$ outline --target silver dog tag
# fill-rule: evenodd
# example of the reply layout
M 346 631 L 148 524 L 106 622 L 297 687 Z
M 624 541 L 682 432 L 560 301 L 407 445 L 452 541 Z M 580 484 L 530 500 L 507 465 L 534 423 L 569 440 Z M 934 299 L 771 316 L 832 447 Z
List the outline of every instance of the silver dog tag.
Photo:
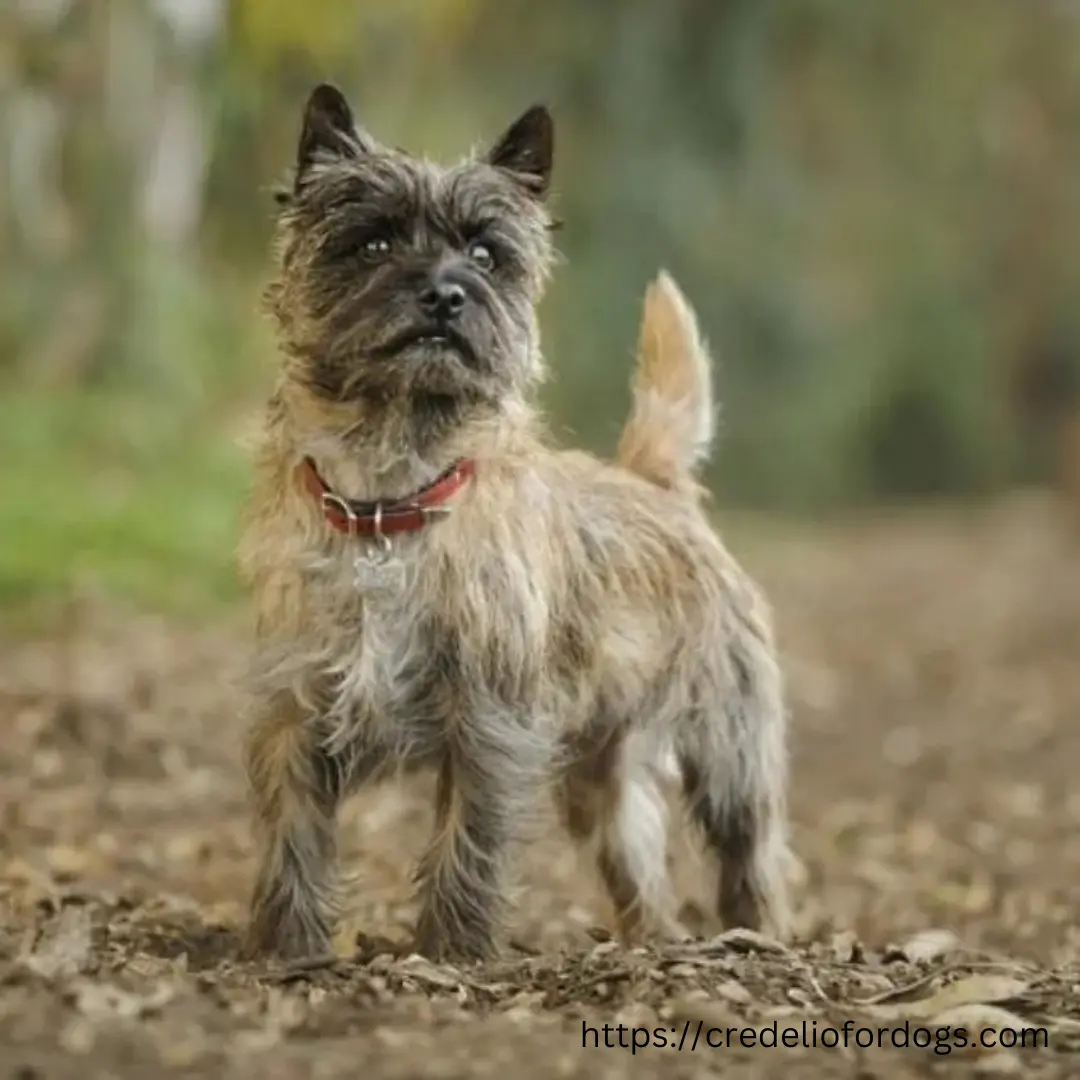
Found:
M 355 579 L 357 587 L 366 593 L 392 594 L 401 591 L 405 584 L 406 568 L 402 560 L 395 557 L 388 544 L 384 547 L 379 546 L 357 557 L 354 563 Z

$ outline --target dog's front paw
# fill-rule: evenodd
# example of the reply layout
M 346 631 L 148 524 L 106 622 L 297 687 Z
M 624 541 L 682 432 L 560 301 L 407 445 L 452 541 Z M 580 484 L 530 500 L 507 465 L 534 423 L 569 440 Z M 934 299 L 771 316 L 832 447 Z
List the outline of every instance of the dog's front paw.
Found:
M 431 961 L 464 964 L 478 963 L 492 959 L 498 952 L 490 935 L 484 932 L 460 927 L 450 930 L 422 920 L 417 929 L 414 948 L 417 953 Z
M 328 929 L 321 919 L 303 919 L 296 912 L 284 912 L 270 907 L 256 910 L 252 916 L 240 950 L 241 959 L 248 961 L 267 960 L 298 961 L 326 956 L 332 952 L 332 940 Z

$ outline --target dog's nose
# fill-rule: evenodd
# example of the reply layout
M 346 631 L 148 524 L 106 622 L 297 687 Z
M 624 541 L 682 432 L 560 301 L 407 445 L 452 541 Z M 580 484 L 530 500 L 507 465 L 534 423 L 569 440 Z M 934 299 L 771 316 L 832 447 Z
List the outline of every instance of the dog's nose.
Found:
M 419 295 L 419 303 L 425 314 L 442 319 L 452 319 L 457 317 L 463 309 L 467 299 L 465 290 L 460 284 L 443 279 L 434 282 Z

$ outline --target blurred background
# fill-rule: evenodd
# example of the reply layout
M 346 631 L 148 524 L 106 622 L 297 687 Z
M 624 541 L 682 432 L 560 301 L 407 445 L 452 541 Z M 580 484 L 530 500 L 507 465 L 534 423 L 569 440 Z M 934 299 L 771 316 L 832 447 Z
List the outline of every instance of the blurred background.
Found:
M 668 266 L 692 298 L 717 352 L 724 433 L 709 480 L 727 506 L 802 516 L 901 500 L 964 499 L 1031 484 L 1068 490 L 1080 468 L 1080 196 L 1080 2 L 868 3 L 839 0 L 384 0 L 6 0 L 0 21 L 0 602 L 18 605 L 86 583 L 157 605 L 233 595 L 231 551 L 246 465 L 236 438 L 273 377 L 273 344 L 257 300 L 267 270 L 272 186 L 291 162 L 302 100 L 317 79 L 337 80 L 374 134 L 406 147 L 450 158 L 493 137 L 535 99 L 549 102 L 558 119 L 556 212 L 566 221 L 558 240 L 566 258 L 542 314 L 554 377 L 546 396 L 560 435 L 606 452 L 623 418 L 641 293 L 657 266 Z
M 544 1017 L 565 990 L 567 1048 L 583 1015 L 606 1024 L 628 1001 L 651 1010 L 683 999 L 686 964 L 600 983 L 590 957 L 609 914 L 591 871 L 557 835 L 529 855 L 515 934 L 549 966 L 497 977 L 504 1005 L 482 1005 L 480 1024 L 438 1022 L 424 992 L 387 1002 L 365 969 L 287 1000 L 233 963 L 254 864 L 240 741 L 245 702 L 237 687 L 250 641 L 232 558 L 249 466 L 241 439 L 266 397 L 277 366 L 271 329 L 259 311 L 277 184 L 293 160 L 302 103 L 317 80 L 337 81 L 376 137 L 442 159 L 485 145 L 536 100 L 557 116 L 555 206 L 564 261 L 541 313 L 553 378 L 544 395 L 559 438 L 609 453 L 624 419 L 642 291 L 661 265 L 687 290 L 716 352 L 723 427 L 709 477 L 726 540 L 774 602 L 791 712 L 793 840 L 802 865 L 795 928 L 801 960 L 739 956 L 723 1007 L 750 1019 L 807 999 L 810 966 L 833 1001 L 884 1000 L 890 986 L 922 985 L 927 968 L 895 963 L 896 944 L 927 929 L 970 948 L 1039 962 L 1025 1016 L 1069 1015 L 1080 1048 L 1080 788 L 1080 127 L 1080 0 L 26 0 L 0 1 L 0 968 L 43 930 L 34 971 L 90 964 L 99 995 L 46 979 L 0 978 L 0 1074 L 57 1076 L 17 1047 L 81 1054 L 78 1075 L 223 1075 L 222 1053 L 252 1077 L 354 1076 L 359 1059 L 382 1075 L 503 1076 L 507 1060 L 539 1077 L 556 1051 Z M 342 836 L 347 864 L 360 876 L 340 947 L 412 934 L 412 863 L 430 838 L 432 794 L 420 781 L 358 798 Z M 687 926 L 710 934 L 711 884 L 686 857 Z M 49 946 L 49 913 L 68 889 L 88 920 Z M 851 1076 L 853 1058 L 832 1052 L 813 1076 Z M 650 1076 L 687 1075 L 678 1055 L 643 1063 Z M 989 969 L 965 952 L 942 968 L 950 977 Z M 160 979 L 186 988 L 158 1014 Z M 877 1077 L 925 1075 L 921 1057 L 902 1065 Z M 595 1076 L 595 1055 L 572 1075 Z

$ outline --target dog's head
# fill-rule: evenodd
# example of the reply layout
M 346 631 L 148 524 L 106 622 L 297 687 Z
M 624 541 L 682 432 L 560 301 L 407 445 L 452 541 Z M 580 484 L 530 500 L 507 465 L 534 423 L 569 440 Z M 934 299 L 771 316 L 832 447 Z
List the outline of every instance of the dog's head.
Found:
M 474 403 L 496 404 L 524 393 L 542 372 L 535 311 L 552 263 L 551 222 L 545 203 L 552 168 L 553 125 L 544 107 L 530 108 L 486 151 L 447 168 L 379 144 L 358 125 L 347 102 L 338 90 L 325 84 L 315 88 L 305 107 L 293 180 L 280 195 L 279 272 L 267 296 L 282 333 L 293 376 L 326 401 L 372 405 L 405 399 L 453 408 Z

